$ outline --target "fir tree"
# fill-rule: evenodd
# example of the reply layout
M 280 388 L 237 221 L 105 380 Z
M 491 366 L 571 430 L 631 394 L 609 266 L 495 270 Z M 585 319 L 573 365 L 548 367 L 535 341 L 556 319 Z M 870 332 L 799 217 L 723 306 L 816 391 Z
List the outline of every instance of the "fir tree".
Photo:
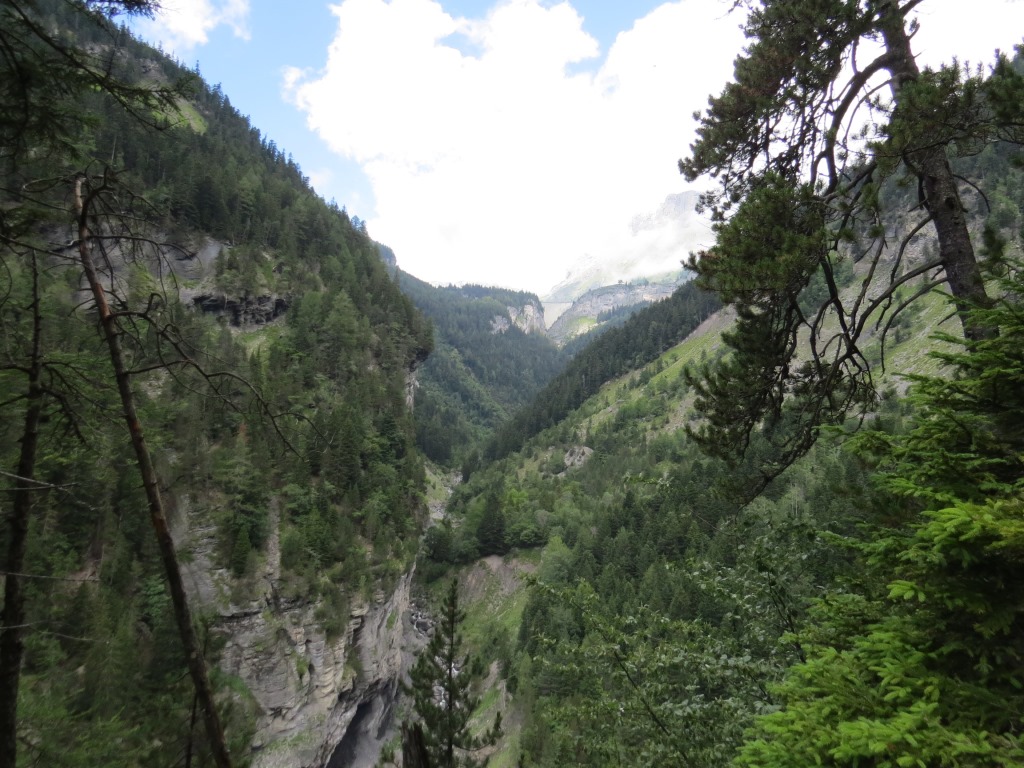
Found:
M 419 657 L 411 673 L 411 685 L 404 690 L 413 697 L 415 713 L 423 728 L 423 734 L 431 768 L 479 768 L 487 763 L 474 758 L 474 753 L 495 744 L 501 735 L 501 721 L 499 712 L 492 727 L 481 736 L 473 736 L 468 725 L 480 699 L 472 693 L 472 686 L 477 676 L 469 655 L 462 653 L 463 640 L 458 628 L 466 615 L 458 606 L 458 582 L 454 579 L 447 590 L 439 621 L 427 646 Z
M 498 490 L 492 490 L 485 498 L 483 514 L 477 529 L 477 537 L 480 547 L 480 554 L 484 556 L 494 554 L 503 554 L 509 550 L 506 541 L 506 522 L 501 501 L 498 495 Z
M 832 765 L 837 766 L 1009 766 L 1024 762 L 1019 716 L 1024 707 L 1021 662 L 1024 657 L 1024 530 L 1022 523 L 1024 476 L 1024 386 L 1024 318 L 1019 297 L 1024 293 L 1024 274 L 1018 264 L 1004 286 L 1007 297 L 975 319 L 1000 332 L 991 338 L 961 341 L 963 351 L 938 355 L 954 366 L 954 376 L 918 378 L 915 398 L 921 408 L 910 433 L 899 438 L 871 432 L 857 437 L 861 453 L 881 461 L 883 486 L 893 494 L 887 521 L 862 545 L 868 589 L 833 594 L 816 604 L 812 625 L 800 633 L 808 659 L 791 670 L 780 690 L 784 709 L 763 718 L 741 753 L 740 766 Z

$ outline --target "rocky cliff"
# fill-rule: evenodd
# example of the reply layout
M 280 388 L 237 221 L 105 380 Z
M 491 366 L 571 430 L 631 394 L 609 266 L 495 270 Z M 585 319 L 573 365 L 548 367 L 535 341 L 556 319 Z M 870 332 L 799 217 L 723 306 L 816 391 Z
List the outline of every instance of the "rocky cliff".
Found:
M 165 254 L 164 259 L 174 274 L 178 287 L 178 297 L 181 302 L 218 317 L 235 327 L 252 327 L 270 322 L 283 314 L 290 304 L 290 298 L 268 288 L 264 290 L 225 290 L 215 277 L 215 264 L 222 255 L 230 252 L 231 246 L 211 238 L 205 238 L 196 249 Z
M 512 327 L 517 327 L 525 333 L 546 333 L 546 328 L 543 305 L 536 303 L 527 303 L 520 307 L 512 306 L 506 306 L 506 315 L 495 315 L 491 322 L 492 333 L 504 333 Z
M 189 499 L 181 500 L 175 527 L 179 546 L 190 555 L 184 567 L 187 583 L 198 607 L 213 616 L 212 631 L 225 642 L 219 658 L 221 671 L 247 688 L 247 704 L 255 717 L 256 732 L 252 744 L 254 768 L 355 768 L 374 764 L 379 743 L 391 723 L 393 705 L 397 697 L 408 624 L 411 573 L 404 574 L 387 594 L 380 590 L 368 600 L 353 594 L 343 632 L 328 637 L 317 617 L 320 601 L 283 597 L 276 512 L 272 516 L 266 561 L 254 580 L 242 590 L 227 570 L 215 567 L 215 527 L 190 512 Z M 367 741 L 374 754 L 366 758 Z
M 616 309 L 633 306 L 638 308 L 669 297 L 679 285 L 689 279 L 688 273 L 680 273 L 676 279 L 662 282 L 642 282 L 634 284 L 620 284 L 602 287 L 588 291 L 574 301 L 571 306 L 560 314 L 547 331 L 550 338 L 560 345 L 575 337 L 600 325 L 599 315 Z

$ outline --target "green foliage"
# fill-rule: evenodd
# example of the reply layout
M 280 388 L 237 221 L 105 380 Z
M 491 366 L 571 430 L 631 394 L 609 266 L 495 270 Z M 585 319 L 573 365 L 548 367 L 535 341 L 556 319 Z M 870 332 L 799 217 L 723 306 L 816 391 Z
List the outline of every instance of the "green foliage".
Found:
M 531 521 L 547 540 L 537 577 L 552 589 L 532 591 L 523 611 L 517 648 L 512 649 L 506 673 L 525 714 L 518 759 L 525 765 L 618 764 L 637 752 L 660 764 L 683 764 L 680 748 L 702 756 L 695 764 L 724 765 L 731 761 L 755 717 L 778 703 L 770 689 L 788 665 L 807 654 L 801 642 L 787 638 L 802 627 L 810 601 L 838 580 L 856 584 L 856 565 L 846 541 L 866 517 L 886 508 L 887 500 L 867 483 L 864 464 L 826 440 L 807 459 L 775 480 L 757 502 L 741 510 L 736 501 L 757 478 L 756 463 L 772 456 L 772 448 L 755 432 L 750 462 L 733 468 L 701 455 L 676 420 L 689 391 L 681 375 L 687 359 L 676 349 L 640 373 L 606 387 L 561 424 L 536 436 L 521 453 L 478 469 L 454 493 L 448 509 L 455 523 L 444 530 L 448 543 L 477 526 L 488 500 L 501 499 L 509 540 L 518 520 Z M 570 444 L 594 449 L 584 464 L 567 469 L 562 460 Z M 639 689 L 634 689 L 612 653 L 618 647 L 628 654 Z M 667 737 L 643 704 L 645 700 L 667 728 Z M 558 474 L 545 472 L 551 456 L 560 463 Z M 898 416 L 886 402 L 887 424 Z M 742 684 L 730 670 L 743 670 Z
M 1015 714 L 1024 704 L 1024 684 L 1019 675 L 1024 629 L 1022 483 L 1020 376 L 1024 366 L 1020 353 L 1022 271 L 1015 265 L 1004 282 L 1005 298 L 985 313 L 984 321 L 1001 330 L 999 336 L 963 342 L 964 351 L 942 356 L 957 372 L 951 377 L 918 379 L 914 398 L 920 409 L 908 434 L 879 441 L 873 434 L 860 439 L 860 449 L 882 461 L 881 480 L 902 513 L 861 545 L 864 563 L 878 590 L 867 592 L 855 607 L 859 622 L 850 621 L 850 595 L 821 601 L 806 635 L 811 641 L 806 662 L 791 669 L 779 691 L 785 709 L 761 719 L 738 764 L 756 766 L 807 764 L 903 766 L 932 765 L 1016 765 L 1024 758 Z
M 481 556 L 496 554 L 504 554 L 507 550 L 505 517 L 502 507 L 502 502 L 498 497 L 497 493 L 493 492 L 485 498 L 483 513 L 477 528 L 476 534 L 479 545 L 479 552 Z
M 802 651 L 799 644 L 779 640 L 799 625 L 809 598 L 845 568 L 846 558 L 832 549 L 816 529 L 842 508 L 842 495 L 820 486 L 814 503 L 803 512 L 792 510 L 793 498 L 763 501 L 736 519 L 709 520 L 714 507 L 697 501 L 690 512 L 679 509 L 681 488 L 668 486 L 653 494 L 626 493 L 622 506 L 597 517 L 598 533 L 593 539 L 578 538 L 572 550 L 553 537 L 537 577 L 549 584 L 575 586 L 543 590 L 532 595 L 524 613 L 519 643 L 533 663 L 519 672 L 518 684 L 537 698 L 524 737 L 524 751 L 537 765 L 611 765 L 636 752 L 645 765 L 727 765 L 754 717 L 775 705 L 767 687 Z M 814 517 L 808 512 L 825 500 L 828 512 Z
M 779 448 L 761 470 L 770 479 L 807 451 L 822 425 L 841 423 L 848 415 L 864 416 L 874 404 L 874 372 L 884 360 L 884 339 L 903 311 L 943 281 L 949 286 L 966 336 L 979 339 L 993 331 L 968 309 L 990 303 L 951 158 L 978 154 L 988 143 L 1022 140 L 1011 97 L 1020 90 L 1020 76 L 1003 56 L 989 77 L 953 66 L 921 71 L 914 58 L 907 18 L 914 3 L 788 2 L 765 0 L 750 4 L 744 28 L 750 42 L 736 62 L 734 78 L 698 118 L 697 140 L 679 168 L 690 180 L 711 173 L 722 185 L 701 199 L 716 217 L 717 245 L 690 261 L 699 282 L 737 310 L 738 322 L 726 338 L 733 355 L 702 370 L 693 380 L 705 424 L 692 433 L 710 451 L 729 458 L 745 454 L 754 429 L 761 429 Z M 909 241 L 927 226 L 935 230 L 938 254 L 926 263 L 904 263 Z M 847 260 L 862 263 L 860 286 L 843 286 L 836 265 Z M 870 38 L 878 49 L 852 73 L 845 63 Z M 1001 249 L 991 227 L 981 243 L 995 262 Z M 877 355 L 866 351 L 870 334 L 880 330 L 883 343 Z M 890 191 L 916 182 L 917 199 Z M 875 96 L 885 78 L 892 86 L 888 102 Z M 819 280 L 814 301 L 805 289 L 817 274 Z M 888 232 L 900 221 L 894 245 Z M 776 429 L 785 410 L 785 429 Z M 915 219 L 918 205 L 926 214 Z
M 411 685 L 405 691 L 413 697 L 415 715 L 422 725 L 431 766 L 438 768 L 479 768 L 487 762 L 475 759 L 473 754 L 497 742 L 501 735 L 500 712 L 496 717 L 493 726 L 480 736 L 473 736 L 469 726 L 470 719 L 479 704 L 479 697 L 473 693 L 473 683 L 478 674 L 469 656 L 462 654 L 462 638 L 459 628 L 465 616 L 458 603 L 458 582 L 454 579 L 447 590 L 433 634 L 425 649 L 421 652 L 411 673 Z
M 417 443 L 431 461 L 456 467 L 472 444 L 486 440 L 499 424 L 524 405 L 563 367 L 565 357 L 544 334 L 523 331 L 513 324 L 501 332 L 495 331 L 495 319 L 509 320 L 510 312 L 532 305 L 540 307 L 540 300 L 534 294 L 472 285 L 435 287 L 404 273 L 399 273 L 398 278 L 402 289 L 433 324 L 436 348 L 419 371 L 415 412 Z
M 777 463 L 787 465 L 785 454 L 805 452 L 817 424 L 841 422 L 854 402 L 870 402 L 873 395 L 854 358 L 841 386 L 836 382 L 837 370 L 816 360 L 800 365 L 795 362 L 801 330 L 808 323 L 802 306 L 808 285 L 824 263 L 831 268 L 823 207 L 808 188 L 801 188 L 776 175 L 766 174 L 750 191 L 741 206 L 728 221 L 716 225 L 717 245 L 692 260 L 690 267 L 699 272 L 698 284 L 735 307 L 738 320 L 722 337 L 732 353 L 724 360 L 706 365 L 687 379 L 697 392 L 696 408 L 706 417 L 698 429 L 688 428 L 691 436 L 710 454 L 733 460 L 746 452 L 754 429 L 765 424 L 765 434 L 775 438 L 784 457 Z M 784 405 L 801 414 L 803 424 L 794 430 L 773 430 L 782 421 Z
M 0 10 L 0 145 L 0 345 L 5 363 L 0 371 L 0 459 L 7 473 L 16 469 L 29 403 L 25 387 L 36 360 L 43 396 L 25 555 L 16 568 L 6 555 L 15 532 L 6 515 L 0 533 L 4 571 L 24 572 L 25 617 L 17 624 L 26 644 L 18 704 L 19 759 L 37 765 L 212 765 L 209 748 L 193 715 L 193 697 L 138 479 L 130 472 L 128 439 L 111 415 L 121 410 L 107 358 L 97 355 L 94 312 L 80 301 L 81 270 L 63 255 L 70 240 L 66 210 L 76 172 L 88 166 L 118 188 L 97 227 L 110 234 L 108 279 L 124 324 L 121 342 L 165 497 L 189 529 L 184 546 L 201 540 L 198 531 L 216 531 L 212 567 L 250 578 L 268 543 L 279 533 L 288 597 L 321 598 L 327 610 L 318 618 L 333 637 L 347 624 L 347 594 L 393 580 L 415 553 L 422 461 L 413 448 L 414 429 L 405 402 L 405 377 L 431 348 L 431 329 L 392 279 L 374 242 L 343 211 L 316 198 L 299 168 L 234 109 L 221 90 L 198 83 L 184 112 L 206 127 L 201 133 L 175 115 L 182 89 L 149 90 L 140 83 L 193 81 L 194 74 L 105 21 L 103 13 L 147 9 L 147 2 L 39 2 L 6 2 Z M 270 328 L 230 328 L 246 319 L 228 308 L 222 323 L 164 289 L 191 280 L 209 237 L 233 243 L 220 249 L 211 281 L 220 308 L 265 302 L 289 317 Z M 258 712 L 240 680 L 213 675 L 236 766 L 244 764 Z M 117 221 L 130 223 L 137 238 L 154 242 L 137 250 L 113 241 Z M 204 651 L 214 665 L 224 638 L 215 623 Z M 50 49 L 29 42 L 40 31 L 55 30 Z
M 720 491 L 721 483 L 737 475 L 721 463 L 702 458 L 681 430 L 644 433 L 680 396 L 674 385 L 654 388 L 648 378 L 648 388 L 620 388 L 636 400 L 617 404 L 617 417 L 586 428 L 586 443 L 596 449 L 587 462 L 556 477 L 543 472 L 543 459 L 517 474 L 518 456 L 480 470 L 456 492 L 449 512 L 466 515 L 462 526 L 472 525 L 489 499 L 500 498 L 507 518 L 532 519 L 548 538 L 537 577 L 553 588 L 532 593 L 523 611 L 518 644 L 509 664 L 510 681 L 528 712 L 521 743 L 524 765 L 614 764 L 639 751 L 656 764 L 680 764 L 679 749 L 703 755 L 708 764 L 725 765 L 738 748 L 744 729 L 773 699 L 765 690 L 799 654 L 799 646 L 778 639 L 800 625 L 808 600 L 848 567 L 850 557 L 819 532 L 849 533 L 865 507 L 872 506 L 861 470 L 852 457 L 824 447 L 815 451 L 811 464 L 778 480 L 769 497 L 743 512 Z M 612 650 L 628 650 L 637 692 L 619 667 Z M 582 433 L 589 407 L 571 417 L 571 432 Z M 647 701 L 670 733 L 668 738 L 641 702 Z M 737 669 L 749 677 L 724 684 Z M 514 491 L 504 488 L 516 472 Z
M 521 448 L 530 437 L 556 424 L 581 405 L 611 379 L 652 361 L 670 347 L 683 339 L 720 306 L 716 298 L 688 282 L 679 288 L 670 298 L 647 308 L 630 317 L 621 327 L 609 330 L 576 356 L 536 397 L 530 406 L 523 409 L 501 428 L 487 446 L 485 452 L 488 460 L 500 459 Z
M 0 44 L 5 53 L 0 63 L 0 158 L 5 172 L 18 168 L 35 154 L 69 157 L 82 152 L 82 127 L 96 128 L 98 116 L 83 111 L 83 101 L 90 92 L 102 92 L 136 120 L 154 123 L 152 115 L 175 114 L 177 100 L 190 89 L 191 74 L 182 72 L 180 77 L 162 88 L 139 83 L 128 65 L 116 55 L 122 37 L 109 19 L 119 14 L 144 15 L 152 12 L 155 4 L 149 0 L 85 0 L 71 4 L 28 0 L 12 0 L 0 8 Z
M 554 593 L 550 597 L 576 615 L 584 638 L 557 641 L 539 657 L 540 667 L 533 671 L 533 686 L 543 695 L 538 720 L 546 721 L 551 729 L 546 735 L 535 726 L 525 737 L 528 751 L 554 752 L 545 756 L 544 764 L 603 766 L 628 762 L 649 766 L 724 765 L 731 755 L 753 713 L 770 708 L 770 700 L 762 685 L 773 672 L 771 663 L 745 652 L 740 638 L 729 638 L 703 622 L 670 620 L 642 606 L 618 615 L 609 616 L 591 587 L 584 583 L 572 590 Z
M 945 375 L 913 383 L 929 402 L 914 420 L 896 395 L 872 396 L 876 378 L 844 378 L 843 365 L 876 364 L 884 330 L 920 335 L 916 302 L 928 283 L 894 285 L 887 319 L 858 314 L 859 328 L 872 328 L 876 339 L 851 352 L 838 369 L 827 355 L 808 367 L 806 321 L 838 293 L 871 308 L 863 274 L 872 266 L 828 247 L 835 238 L 861 256 L 874 236 L 871 216 L 841 231 L 813 188 L 800 189 L 780 175 L 745 179 L 752 201 L 720 224 L 726 248 L 706 272 L 742 311 L 729 353 L 711 362 L 733 368 L 721 394 L 721 423 L 705 434 L 733 464 L 702 456 L 685 433 L 689 392 L 706 398 L 708 379 L 682 376 L 678 350 L 627 378 L 592 389 L 584 400 L 507 443 L 520 453 L 493 452 L 452 495 L 445 545 L 478 528 L 490 500 L 501 498 L 508 544 L 518 520 L 530 520 L 547 540 L 537 578 L 548 586 L 529 595 L 507 674 L 525 714 L 518 758 L 522 765 L 732 764 L 826 765 L 1013 764 L 1021 759 L 1011 713 L 1019 711 L 1019 588 L 1021 409 L 1020 279 L 1013 261 L 1016 216 L 1004 212 L 990 222 L 1003 244 L 989 258 L 1009 282 L 989 287 L 998 298 L 972 321 L 997 333 L 962 339 L 946 334 L 935 364 Z M 994 145 L 956 167 L 1015 210 L 1023 189 L 1006 145 Z M 817 435 L 819 423 L 843 423 L 844 397 L 867 412 L 855 453 Z M 865 209 L 902 204 L 905 188 L 878 180 L 860 191 Z M 768 376 L 775 382 L 759 415 L 741 423 Z M 581 443 L 594 451 L 582 466 L 565 468 L 562 456 Z M 819 354 L 840 328 L 835 317 L 820 325 Z M 748 443 L 740 459 L 725 443 L 730 429 Z M 787 457 L 783 449 L 794 436 L 801 448 Z M 523 495 L 514 507 L 507 502 L 508 487 Z M 900 261 L 875 268 L 899 274 Z M 735 385 L 747 379 L 752 396 Z

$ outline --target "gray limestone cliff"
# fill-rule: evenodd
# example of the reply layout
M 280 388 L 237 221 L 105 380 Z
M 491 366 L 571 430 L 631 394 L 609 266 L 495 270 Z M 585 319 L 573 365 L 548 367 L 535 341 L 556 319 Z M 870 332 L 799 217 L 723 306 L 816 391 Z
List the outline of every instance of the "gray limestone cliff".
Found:
M 408 630 L 411 573 L 403 574 L 388 592 L 379 591 L 368 600 L 352 593 L 341 633 L 328 637 L 317 615 L 320 601 L 282 595 L 277 509 L 271 509 L 271 533 L 263 565 L 239 598 L 239 586 L 226 569 L 215 567 L 215 527 L 199 515 L 190 513 L 189 498 L 180 499 L 174 527 L 180 549 L 188 554 L 183 565 L 186 581 L 198 612 L 212 614 L 212 631 L 224 641 L 219 660 L 220 672 L 244 685 L 248 707 L 255 715 L 256 732 L 252 744 L 254 768 L 353 768 L 374 763 L 354 759 L 364 749 L 359 742 L 369 739 L 375 748 L 390 725 L 403 667 L 403 648 Z M 338 751 L 350 751 L 350 759 Z
M 504 333 L 512 327 L 517 327 L 525 333 L 546 333 L 546 328 L 543 305 L 531 302 L 520 307 L 506 306 L 506 315 L 496 315 L 491 321 L 491 333 Z
M 281 295 L 264 285 L 259 289 L 227 289 L 225 283 L 231 282 L 216 278 L 216 262 L 230 251 L 232 246 L 206 237 L 199 246 L 193 250 L 171 253 L 166 258 L 177 280 L 179 298 L 182 303 L 223 319 L 232 326 L 242 328 L 265 324 L 284 314 L 290 304 L 290 297 Z

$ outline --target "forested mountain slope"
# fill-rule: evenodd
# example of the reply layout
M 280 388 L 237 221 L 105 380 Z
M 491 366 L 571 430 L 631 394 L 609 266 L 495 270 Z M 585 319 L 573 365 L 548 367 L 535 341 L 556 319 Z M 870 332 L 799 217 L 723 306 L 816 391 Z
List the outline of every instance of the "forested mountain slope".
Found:
M 434 350 L 418 373 L 414 412 L 418 444 L 429 459 L 444 465 L 459 465 L 469 449 L 489 437 L 495 428 L 527 403 L 564 365 L 565 358 L 544 332 L 543 306 L 534 294 L 483 286 L 436 287 L 401 272 L 398 277 L 400 287 L 434 326 Z
M 194 696 L 181 639 L 190 625 L 207 664 L 233 764 L 322 766 L 359 708 L 377 718 L 396 691 L 401 626 L 384 620 L 408 603 L 407 569 L 417 548 L 424 472 L 406 399 L 408 377 L 431 349 L 430 327 L 389 274 L 374 243 L 343 211 L 318 199 L 296 165 L 231 106 L 227 96 L 109 22 L 102 13 L 144 7 L 145 3 L 11 2 L 0 8 L 1 97 L 0 316 L 3 332 L 0 396 L 5 511 L 0 536 L 5 591 L 0 666 L 2 765 L 37 765 L 225 765 L 203 701 Z M 140 475 L 129 429 L 145 438 L 152 475 Z M 182 596 L 167 588 L 172 570 L 185 585 L 193 622 L 179 612 Z
M 896 174 L 876 187 L 855 167 L 856 206 L 865 219 L 827 233 L 837 241 L 907 242 L 895 250 L 821 250 L 821 199 L 783 174 L 728 176 L 751 201 L 722 233 L 750 247 L 712 252 L 706 274 L 735 310 L 718 316 L 719 299 L 692 284 L 605 334 L 548 383 L 468 466 L 444 519 L 426 531 L 418 573 L 424 580 L 484 560 L 510 604 L 469 608 L 474 650 L 493 685 L 482 705 L 494 709 L 499 688 L 514 694 L 501 761 L 506 765 L 1016 765 L 1024 762 L 1020 739 L 1024 453 L 1021 229 L 1024 177 L 1011 148 L 983 126 L 956 136 L 962 156 L 949 173 L 973 179 L 962 197 L 986 301 L 948 300 L 932 287 L 939 266 L 920 201 L 932 179 Z M 361 740 L 377 746 L 395 712 L 414 562 L 424 524 L 424 467 L 408 402 L 432 345 L 431 325 L 402 288 L 425 308 L 445 292 L 393 274 L 362 226 L 314 195 L 300 169 L 233 108 L 225 95 L 108 22 L 109 13 L 150 8 L 146 1 L 9 0 L 0 7 L 0 388 L 3 610 L 0 614 L 0 765 L 348 766 Z M 437 315 L 441 370 L 423 380 L 422 444 L 449 462 L 470 452 L 462 437 L 477 439 L 555 369 L 558 357 L 539 340 L 496 334 L 495 317 L 531 298 L 470 287 Z M 788 15 L 786 3 L 766 3 L 764 21 L 796 55 L 809 49 L 794 23 L 813 26 L 819 54 L 835 29 L 854 36 L 876 23 L 893 44 L 892 3 L 822 5 L 836 16 Z M 965 117 L 1001 120 L 1006 137 L 1020 128 L 1021 81 L 1003 73 L 993 87 L 957 73 L 924 77 L 906 101 L 954 92 Z M 838 338 L 872 377 L 847 391 L 824 378 L 801 321 L 829 335 L 866 305 L 886 306 L 897 311 Z M 938 168 L 934 147 L 912 146 L 926 131 L 900 121 L 881 139 L 911 143 L 884 157 L 886 170 L 919 157 Z M 791 60 L 781 69 L 738 68 L 763 86 L 789 82 Z M 770 438 L 813 437 L 785 456 Z M 826 410 L 799 411 L 805 382 Z M 694 408 L 723 417 L 701 435 Z M 740 270 L 710 273 L 739 253 Z M 518 380 L 500 375 L 506 362 L 520 366 Z M 447 444 L 437 433 L 447 418 L 454 427 Z
M 470 615 L 484 651 L 499 662 L 508 688 L 516 692 L 509 717 L 523 724 L 507 741 L 499 760 L 524 765 L 1013 765 L 1024 759 L 1015 715 L 1020 701 L 1022 603 L 1020 597 L 1021 430 L 1022 194 L 1019 146 L 996 141 L 952 162 L 955 173 L 970 180 L 962 195 L 992 301 L 966 311 L 937 286 L 935 235 L 900 210 L 915 205 L 914 181 L 897 176 L 878 186 L 879 222 L 845 233 L 852 245 L 828 254 L 830 286 L 823 275 L 786 283 L 771 260 L 790 254 L 746 244 L 747 270 L 728 276 L 733 308 L 652 361 L 624 374 L 612 373 L 552 409 L 542 400 L 525 411 L 517 439 L 503 430 L 488 458 L 453 495 L 448 522 L 427 532 L 424 566 L 431 575 L 483 555 L 504 555 L 506 567 L 534 574 L 539 585 Z M 803 451 L 788 456 L 775 441 L 802 429 L 800 377 L 815 354 L 805 329 L 794 332 L 792 349 L 775 305 L 790 302 L 809 324 L 831 295 L 843 306 L 899 308 L 893 321 L 864 322 L 857 330 L 857 352 L 872 385 L 849 418 L 821 417 Z M 737 360 L 758 362 L 779 354 L 786 363 L 750 372 L 782 377 L 777 409 L 748 432 L 745 452 L 725 450 L 726 434 L 764 388 L 737 373 L 716 403 L 708 403 L 708 376 Z M 646 338 L 630 322 L 619 329 L 622 349 L 640 348 Z M 498 615 L 514 604 L 515 634 L 487 615 Z M 859 249 L 857 237 L 885 239 L 889 249 Z M 753 238 L 775 219 L 743 220 Z M 697 406 L 718 419 L 701 435 Z M 839 333 L 839 320 L 822 321 L 823 341 Z M 794 203 L 782 183 L 765 197 Z M 961 331 L 984 326 L 990 330 L 976 339 Z
M 717 299 L 688 283 L 677 289 L 670 298 L 644 309 L 628 319 L 622 327 L 609 330 L 577 354 L 561 373 L 542 390 L 531 404 L 524 408 L 499 430 L 483 451 L 487 459 L 500 458 L 517 449 L 528 439 L 540 431 L 559 422 L 608 381 L 655 359 L 668 348 L 682 340 L 720 306 Z
M 756 439 L 747 461 L 734 467 L 702 454 L 682 430 L 693 418 L 693 390 L 685 374 L 726 352 L 720 336 L 728 320 L 714 321 L 646 367 L 608 383 L 565 419 L 528 440 L 521 450 L 476 471 L 451 500 L 451 522 L 428 531 L 426 564 L 471 562 L 479 555 L 504 554 L 511 568 L 526 568 L 542 582 L 524 601 L 523 587 L 501 602 L 485 596 L 480 614 L 471 614 L 484 650 L 498 660 L 514 695 L 512 720 L 524 723 L 505 746 L 526 765 L 606 765 L 639 753 L 641 764 L 675 765 L 685 756 L 701 765 L 728 765 L 757 715 L 777 707 L 774 689 L 790 666 L 810 658 L 810 648 L 821 641 L 814 628 L 832 590 L 885 594 L 882 572 L 865 577 L 864 533 L 895 524 L 889 514 L 910 514 L 875 477 L 880 459 L 874 450 L 848 451 L 837 437 L 826 436 L 750 505 L 742 504 L 746 484 L 757 480 L 759 463 L 771 458 L 771 446 Z M 903 325 L 888 353 L 902 365 L 948 377 L 950 358 L 929 360 L 930 334 L 949 326 L 947 302 L 935 294 Z M 907 382 L 892 363 L 881 400 L 860 438 L 864 447 L 895 438 L 918 422 L 900 394 Z M 500 615 L 514 610 L 514 636 L 488 616 Z M 956 350 L 948 341 L 935 348 Z

